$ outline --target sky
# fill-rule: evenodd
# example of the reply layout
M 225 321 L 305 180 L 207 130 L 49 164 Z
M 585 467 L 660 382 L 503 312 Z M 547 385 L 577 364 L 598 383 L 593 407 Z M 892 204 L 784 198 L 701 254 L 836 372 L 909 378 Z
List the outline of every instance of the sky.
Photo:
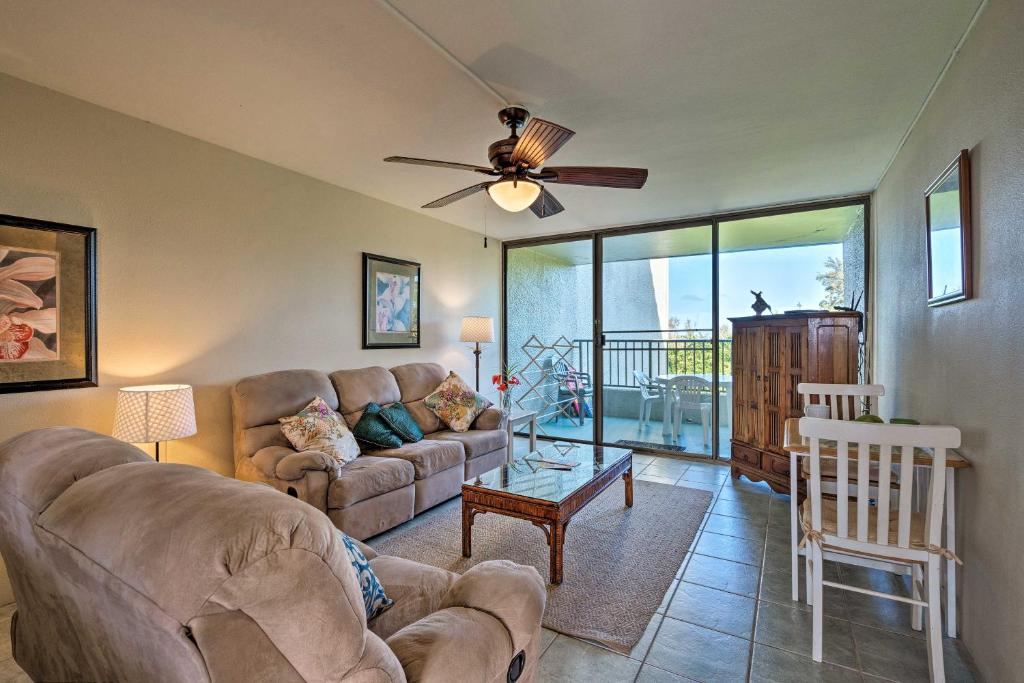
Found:
M 842 244 L 833 244 L 725 253 L 720 254 L 720 319 L 727 324 L 726 318 L 753 315 L 750 306 L 754 300 L 751 290 L 763 292 L 762 296 L 777 314 L 794 308 L 818 308 L 825 294 L 824 289 L 815 279 L 816 274 L 823 271 L 826 259 L 830 256 L 842 259 Z M 710 328 L 712 324 L 711 297 L 711 255 L 670 258 L 669 269 L 669 316 L 679 318 L 682 325 L 689 318 L 697 328 Z

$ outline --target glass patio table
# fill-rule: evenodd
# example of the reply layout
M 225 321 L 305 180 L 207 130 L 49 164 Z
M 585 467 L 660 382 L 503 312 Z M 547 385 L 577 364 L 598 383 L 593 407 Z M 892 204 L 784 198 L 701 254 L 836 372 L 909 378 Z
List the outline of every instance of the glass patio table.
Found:
M 625 486 L 625 506 L 632 507 L 632 451 L 628 449 L 580 444 L 554 443 L 464 483 L 462 489 L 462 532 L 463 556 L 470 557 L 472 550 L 472 525 L 476 514 L 491 512 L 529 521 L 544 532 L 550 553 L 550 583 L 561 584 L 563 577 L 563 551 L 565 527 L 576 513 L 621 477 Z M 537 458 L 580 463 L 568 471 L 542 467 Z

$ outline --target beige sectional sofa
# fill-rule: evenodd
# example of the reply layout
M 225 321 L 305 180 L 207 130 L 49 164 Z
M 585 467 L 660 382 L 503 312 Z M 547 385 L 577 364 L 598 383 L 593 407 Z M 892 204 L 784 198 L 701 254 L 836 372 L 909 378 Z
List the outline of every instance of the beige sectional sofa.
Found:
M 334 681 L 361 683 L 466 682 L 499 683 L 535 680 L 546 591 L 537 570 L 505 561 L 482 562 L 461 575 L 361 548 L 394 605 L 367 622 L 359 581 L 339 535 L 325 515 L 273 490 L 187 465 L 157 463 L 136 447 L 93 432 L 67 427 L 36 430 L 0 443 L 0 550 L 9 572 L 18 608 L 10 620 L 13 657 L 34 681 L 147 681 L 224 683 Z
M 328 374 L 312 370 L 285 370 L 242 379 L 231 390 L 236 478 L 264 483 L 296 497 L 325 512 L 340 529 L 361 540 L 391 528 L 421 512 L 459 494 L 463 482 L 500 465 L 507 457 L 507 435 L 500 410 L 488 408 L 464 434 L 451 431 L 424 405 L 424 398 L 435 390 L 449 373 L 436 363 L 412 363 L 391 368 L 375 367 L 338 371 Z M 318 395 L 353 427 L 370 401 L 382 405 L 398 402 L 404 404 L 426 436 L 422 441 L 393 449 L 364 451 L 356 460 L 339 468 L 332 459 L 317 451 L 296 452 L 280 430 L 278 418 L 294 415 Z

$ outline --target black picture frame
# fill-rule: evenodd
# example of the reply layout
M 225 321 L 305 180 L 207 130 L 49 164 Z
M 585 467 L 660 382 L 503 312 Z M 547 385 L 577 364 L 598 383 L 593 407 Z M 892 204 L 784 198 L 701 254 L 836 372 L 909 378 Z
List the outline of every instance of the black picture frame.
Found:
M 81 330 L 82 372 L 74 376 L 49 379 L 6 381 L 0 375 L 0 394 L 96 387 L 98 383 L 97 369 L 96 232 L 94 228 L 4 214 L 0 214 L 0 228 L 8 227 L 57 233 L 80 237 L 82 241 L 81 286 L 83 292 Z M 16 244 L 13 249 L 18 250 Z
M 421 264 L 412 261 L 363 252 L 362 267 L 363 288 L 362 295 L 362 349 L 421 348 L 421 327 L 420 323 L 421 303 Z M 389 266 L 395 267 L 397 277 L 408 278 L 410 290 L 407 297 L 409 305 L 408 326 L 406 331 L 383 332 L 377 330 L 378 313 L 378 295 L 376 282 L 380 267 L 386 268 Z
M 925 191 L 925 231 L 927 258 L 927 279 L 926 284 L 927 304 L 932 307 L 945 305 L 970 299 L 973 295 L 971 200 L 970 150 L 962 149 L 957 156 L 928 187 Z M 959 291 L 935 293 L 935 272 L 934 264 L 937 257 L 933 245 L 933 223 L 932 198 L 946 187 L 950 180 L 956 178 L 958 206 L 957 206 L 960 258 Z

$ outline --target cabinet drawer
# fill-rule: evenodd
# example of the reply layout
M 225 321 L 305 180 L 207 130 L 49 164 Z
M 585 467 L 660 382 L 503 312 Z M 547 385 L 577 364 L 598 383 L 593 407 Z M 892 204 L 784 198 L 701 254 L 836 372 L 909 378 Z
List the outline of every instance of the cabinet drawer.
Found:
M 790 460 L 788 454 L 783 456 L 765 453 L 764 458 L 764 468 L 766 472 L 778 476 L 784 477 L 788 479 L 790 475 Z
M 732 445 L 731 456 L 732 460 L 744 463 L 757 468 L 761 468 L 761 452 L 748 446 L 733 442 Z

